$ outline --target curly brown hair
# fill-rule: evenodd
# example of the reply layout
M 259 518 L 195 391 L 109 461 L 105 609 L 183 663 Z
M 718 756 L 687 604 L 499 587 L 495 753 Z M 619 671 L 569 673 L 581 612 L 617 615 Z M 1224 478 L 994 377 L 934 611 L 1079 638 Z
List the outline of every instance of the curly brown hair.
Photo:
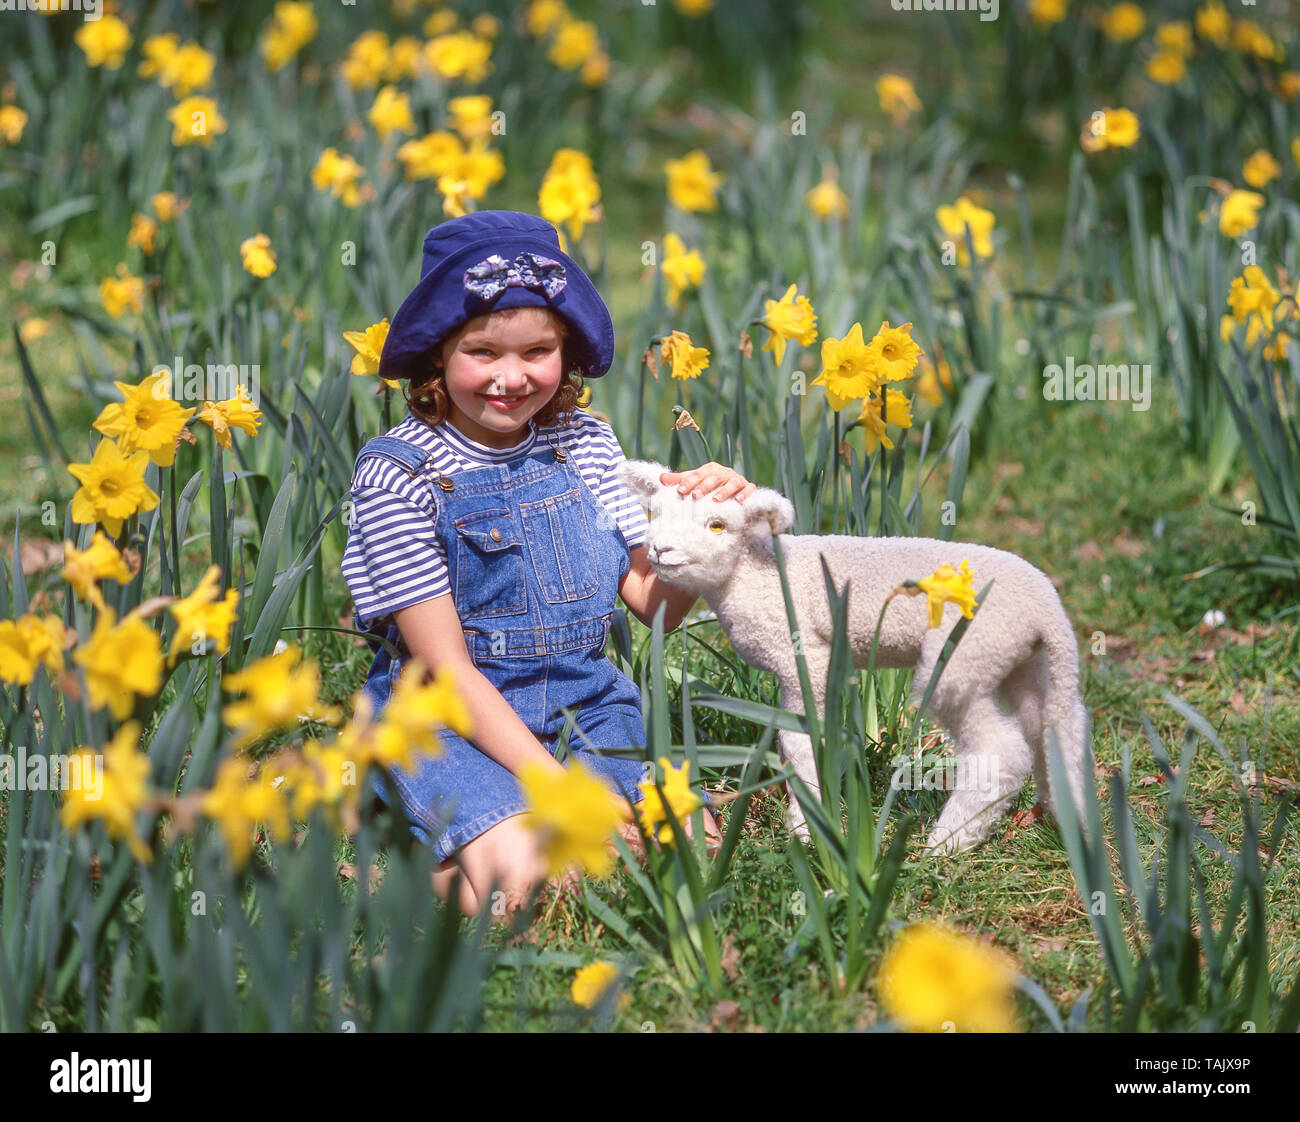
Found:
M 537 425 L 550 425 L 564 420 L 576 410 L 584 382 L 580 366 L 573 360 L 570 328 L 563 318 L 547 309 L 516 306 L 470 320 L 460 330 L 440 341 L 427 374 L 420 378 L 407 381 L 402 391 L 411 413 L 430 425 L 440 425 L 449 414 L 450 401 L 445 382 L 445 358 L 448 348 L 454 345 L 465 332 L 494 316 L 507 316 L 526 311 L 541 311 L 548 315 L 561 339 L 563 373 L 561 381 L 551 398 L 533 417 Z

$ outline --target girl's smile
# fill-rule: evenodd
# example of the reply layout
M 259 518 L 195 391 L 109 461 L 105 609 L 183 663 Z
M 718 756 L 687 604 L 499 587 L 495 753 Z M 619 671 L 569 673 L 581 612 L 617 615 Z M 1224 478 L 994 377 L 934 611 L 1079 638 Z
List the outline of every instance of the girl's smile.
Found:
M 509 448 L 523 440 L 527 422 L 551 400 L 563 377 L 562 337 L 546 309 L 528 310 L 533 313 L 478 318 L 467 323 L 463 331 L 444 344 L 445 385 L 449 401 L 448 420 L 465 435 L 492 448 Z

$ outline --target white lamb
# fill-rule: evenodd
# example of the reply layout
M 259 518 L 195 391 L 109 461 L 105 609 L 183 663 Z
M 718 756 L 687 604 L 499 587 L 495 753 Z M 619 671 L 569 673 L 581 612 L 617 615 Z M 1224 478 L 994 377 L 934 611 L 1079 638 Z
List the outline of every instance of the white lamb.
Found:
M 819 556 L 824 557 L 838 591 L 850 581 L 848 635 L 855 666 L 866 667 L 881 606 L 897 585 L 930 575 L 945 562 L 969 561 L 976 591 L 994 582 L 942 673 L 926 712 L 947 730 L 955 745 L 958 775 L 988 777 L 989 783 L 960 785 L 949 797 L 928 839 L 929 846 L 951 854 L 978 844 L 1007 809 L 1033 769 L 1040 796 L 1054 813 L 1058 802 L 1049 782 L 1045 734 L 1054 726 L 1069 773 L 1072 800 L 1081 820 L 1086 767 L 1087 716 L 1078 690 L 1078 654 L 1072 628 L 1049 578 L 1017 555 L 985 546 L 928 539 L 782 534 L 795 520 L 791 502 L 771 489 L 759 488 L 743 502 L 694 499 L 658 482 L 667 468 L 657 462 L 627 461 L 617 471 L 622 480 L 650 509 L 647 555 L 656 572 L 670 583 L 706 599 L 737 653 L 751 665 L 771 672 L 779 679 L 781 707 L 803 714 L 802 691 L 771 538 L 779 534 L 798 628 L 819 715 L 823 716 L 832 627 Z M 890 604 L 881 629 L 876 666 L 914 668 L 912 703 L 920 703 L 945 640 L 961 616 L 957 605 L 946 604 L 941 627 L 929 628 L 925 596 L 898 596 Z M 779 732 L 780 754 L 813 791 L 819 791 L 810 739 L 805 733 Z M 808 838 L 805 818 L 791 791 L 787 823 L 799 838 Z

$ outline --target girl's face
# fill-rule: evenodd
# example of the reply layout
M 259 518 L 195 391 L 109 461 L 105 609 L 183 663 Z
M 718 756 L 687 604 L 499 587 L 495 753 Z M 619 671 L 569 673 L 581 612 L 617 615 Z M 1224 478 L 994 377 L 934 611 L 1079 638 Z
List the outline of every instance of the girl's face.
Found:
M 562 338 L 550 313 L 543 309 L 522 309 L 509 315 L 489 315 L 477 317 L 444 343 L 442 355 L 449 406 L 448 419 L 465 435 L 492 448 L 507 448 L 521 442 L 528 421 L 551 400 L 563 377 Z

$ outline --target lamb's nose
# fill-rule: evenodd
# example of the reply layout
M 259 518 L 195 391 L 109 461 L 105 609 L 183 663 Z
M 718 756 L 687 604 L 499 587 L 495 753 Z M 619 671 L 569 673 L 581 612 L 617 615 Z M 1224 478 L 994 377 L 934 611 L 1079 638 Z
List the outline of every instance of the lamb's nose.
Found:
M 656 545 L 650 544 L 647 548 L 647 558 L 652 564 L 657 561 L 659 552 Z

